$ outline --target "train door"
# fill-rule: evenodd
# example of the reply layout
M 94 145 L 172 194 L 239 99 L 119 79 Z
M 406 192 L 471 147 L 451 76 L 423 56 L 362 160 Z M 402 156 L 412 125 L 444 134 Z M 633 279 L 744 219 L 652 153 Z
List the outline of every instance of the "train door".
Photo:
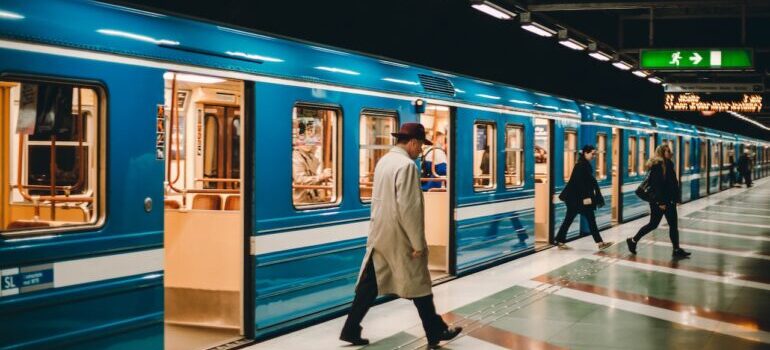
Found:
M 611 213 L 612 223 L 616 224 L 620 223 L 621 213 L 621 199 L 622 195 L 621 180 L 621 160 L 622 130 L 618 128 L 612 128 L 612 163 L 611 170 L 612 184 Z
M 698 151 L 699 153 L 699 175 L 700 177 L 698 182 L 699 184 L 699 197 L 703 197 L 707 196 L 708 192 L 708 186 L 709 182 L 708 175 L 708 155 L 709 151 L 707 139 L 699 139 L 698 143 L 699 145 Z
M 164 75 L 165 85 L 165 104 L 158 107 L 157 121 L 158 135 L 156 157 L 165 160 L 166 167 L 164 187 L 164 233 L 165 349 L 206 349 L 241 340 L 244 333 L 244 258 L 245 251 L 244 212 L 241 205 L 243 176 L 241 169 L 243 162 L 244 82 L 197 75 L 169 72 Z
M 450 107 L 435 105 L 427 105 L 424 113 L 420 114 L 420 123 L 426 128 L 426 137 L 433 142 L 433 146 L 424 146 L 421 166 L 422 176 L 421 182 L 425 201 L 425 222 L 426 238 L 429 248 L 429 268 L 433 281 L 450 275 L 450 254 L 451 200 L 451 160 L 452 150 L 450 146 L 453 140 L 448 139 L 452 135 L 452 111 Z
M 553 151 L 552 146 L 552 136 L 553 124 L 551 120 L 542 118 L 535 118 L 534 150 L 535 162 L 535 231 L 535 248 L 538 249 L 548 246 L 551 240 L 552 214 L 552 199 L 551 168 Z

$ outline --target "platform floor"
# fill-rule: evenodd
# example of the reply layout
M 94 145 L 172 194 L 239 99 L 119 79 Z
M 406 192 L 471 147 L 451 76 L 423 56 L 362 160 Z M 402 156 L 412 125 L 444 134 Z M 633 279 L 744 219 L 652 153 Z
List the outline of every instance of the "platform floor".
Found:
M 760 180 L 749 190 L 736 188 L 680 206 L 680 240 L 683 247 L 693 253 L 690 259 L 672 260 L 667 228 L 663 225 L 640 242 L 636 257 L 628 252 L 624 241 L 648 221 L 647 217 L 603 231 L 604 240 L 618 242 L 604 253 L 598 253 L 590 236 L 571 242 L 572 250 L 550 249 L 436 286 L 434 292 L 437 308 L 447 322 L 464 327 L 464 332 L 456 339 L 444 345 L 446 349 L 715 349 L 770 349 L 770 181 Z M 410 301 L 396 300 L 373 308 L 363 322 L 364 334 L 374 342 L 365 349 L 424 349 L 426 342 L 416 311 Z M 352 348 L 337 339 L 345 317 L 336 319 L 254 345 L 248 349 L 319 349 Z

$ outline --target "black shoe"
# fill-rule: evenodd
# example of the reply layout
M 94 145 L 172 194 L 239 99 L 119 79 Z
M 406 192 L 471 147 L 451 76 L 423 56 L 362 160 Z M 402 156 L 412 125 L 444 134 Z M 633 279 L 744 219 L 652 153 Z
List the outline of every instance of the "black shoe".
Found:
M 682 249 L 683 248 L 678 248 L 673 250 L 672 256 L 676 258 L 685 258 L 690 256 L 692 252 L 688 252 Z
M 637 252 L 636 251 L 637 242 L 634 242 L 632 238 L 627 238 L 626 241 L 629 250 L 632 254 L 636 255 Z
M 441 341 L 445 341 L 450 340 L 456 337 L 462 331 L 462 327 L 450 327 L 443 331 L 439 334 L 438 339 L 429 340 L 429 344 L 428 344 L 431 349 L 435 349 L 440 348 L 439 343 Z
M 353 344 L 351 345 L 360 346 L 367 345 L 370 343 L 369 340 L 361 337 L 361 332 L 362 328 L 359 326 L 357 331 L 349 331 L 344 328 L 339 338 L 340 340 Z

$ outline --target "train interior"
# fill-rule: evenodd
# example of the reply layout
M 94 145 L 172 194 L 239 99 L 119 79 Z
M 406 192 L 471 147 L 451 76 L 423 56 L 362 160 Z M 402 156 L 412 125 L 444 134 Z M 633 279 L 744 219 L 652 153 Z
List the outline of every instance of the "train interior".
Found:
M 425 127 L 426 137 L 433 142 L 433 146 L 424 146 L 421 167 L 421 180 L 425 204 L 425 227 L 429 253 L 428 257 L 431 276 L 433 280 L 449 276 L 449 252 L 451 202 L 450 183 L 451 151 L 448 136 L 451 135 L 451 110 L 448 106 L 427 105 L 425 112 L 420 115 L 420 123 Z
M 0 86 L 0 111 L 4 114 L 0 123 L 0 148 L 4 163 L 0 174 L 2 201 L 0 213 L 0 232 L 10 233 L 42 229 L 53 230 L 97 223 L 103 210 L 99 187 L 102 182 L 97 167 L 104 148 L 99 145 L 103 124 L 99 119 L 102 114 L 101 92 L 97 87 L 42 81 L 1 81 Z
M 189 74 L 169 72 L 164 74 L 165 84 L 165 104 L 158 107 L 157 121 L 158 135 L 155 157 L 165 160 L 164 202 L 165 306 L 165 349 L 198 349 L 214 347 L 240 338 L 243 333 L 243 261 L 244 243 L 241 183 L 242 145 L 241 138 L 243 107 L 243 82 Z
M 553 125 L 551 121 L 543 118 L 535 118 L 535 139 L 534 144 L 535 166 L 534 178 L 535 194 L 535 248 L 540 249 L 546 247 L 550 244 L 551 226 L 551 191 L 550 176 L 552 156 L 550 153 L 552 138 L 552 131 Z

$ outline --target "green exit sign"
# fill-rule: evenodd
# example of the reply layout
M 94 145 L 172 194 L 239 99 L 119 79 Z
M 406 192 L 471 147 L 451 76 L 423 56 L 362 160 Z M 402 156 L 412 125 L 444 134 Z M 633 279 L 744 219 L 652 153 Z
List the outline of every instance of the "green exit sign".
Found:
M 753 51 L 749 49 L 653 49 L 649 50 L 642 50 L 640 56 L 640 68 L 651 70 L 724 70 L 747 69 L 753 68 Z

